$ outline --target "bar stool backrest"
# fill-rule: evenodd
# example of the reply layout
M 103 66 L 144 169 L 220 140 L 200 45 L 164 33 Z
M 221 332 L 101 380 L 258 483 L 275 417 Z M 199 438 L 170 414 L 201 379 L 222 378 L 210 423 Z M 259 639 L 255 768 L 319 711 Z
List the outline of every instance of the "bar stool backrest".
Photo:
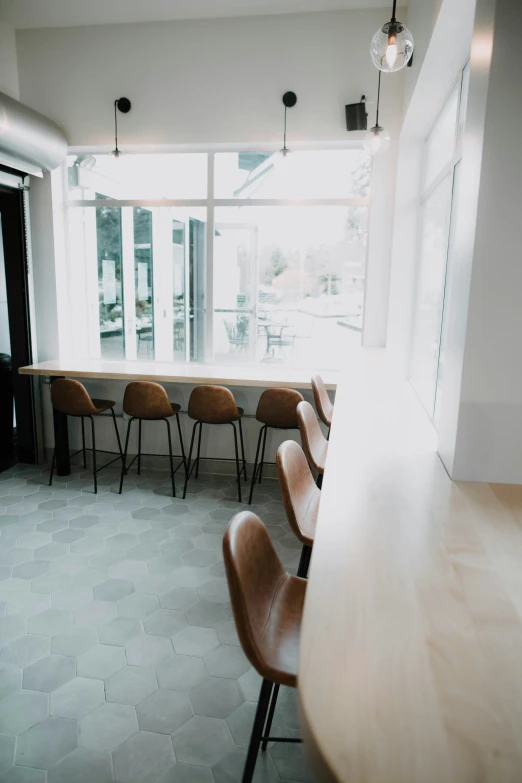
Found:
M 237 632 L 243 649 L 252 666 L 263 676 L 269 676 L 268 672 L 270 651 L 277 640 L 271 639 L 268 631 L 274 599 L 287 575 L 272 544 L 268 531 L 262 521 L 253 512 L 242 512 L 233 517 L 224 536 L 223 551 L 229 589 Z
M 51 385 L 51 401 L 54 408 L 59 412 L 67 415 L 76 416 L 88 416 L 96 414 L 98 412 L 83 384 L 78 381 L 71 379 L 62 379 L 60 378 L 53 381 Z
M 301 393 L 292 389 L 278 388 L 274 388 L 265 390 L 260 397 L 256 413 L 256 419 L 262 423 L 275 428 L 289 429 L 298 428 L 297 411 L 297 405 L 304 399 Z
M 201 385 L 194 388 L 190 396 L 188 408 L 188 416 L 194 420 L 210 424 L 227 424 L 237 420 L 239 416 L 238 408 L 234 397 L 231 391 L 225 387 L 217 385 Z
M 307 458 L 310 465 L 320 473 L 324 472 L 328 443 L 322 432 L 314 410 L 310 403 L 304 401 L 298 404 L 297 411 L 302 444 Z
M 312 503 L 320 492 L 313 478 L 306 456 L 301 447 L 296 441 L 288 440 L 281 444 L 277 453 L 277 467 L 285 512 L 290 526 L 295 535 L 300 539 L 302 535 L 300 521 L 306 518 Z
M 316 374 L 312 377 L 311 381 L 315 405 L 317 414 L 321 420 L 326 426 L 331 427 L 334 408 L 323 380 L 320 376 Z
M 123 410 L 128 416 L 140 419 L 161 419 L 173 416 L 173 410 L 167 394 L 164 388 L 159 383 L 144 381 L 132 382 L 128 384 L 125 390 L 123 401 Z

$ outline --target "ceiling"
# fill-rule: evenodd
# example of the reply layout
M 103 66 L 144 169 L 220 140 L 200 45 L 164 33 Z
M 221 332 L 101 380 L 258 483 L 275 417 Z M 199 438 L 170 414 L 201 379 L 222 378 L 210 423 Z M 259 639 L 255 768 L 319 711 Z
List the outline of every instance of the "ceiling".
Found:
M 380 8 L 391 5 L 385 0 L 145 0 L 68 0 L 0 0 L 0 19 L 8 22 L 17 29 L 139 22 L 172 20 L 266 15 L 280 13 L 295 13 L 334 10 L 347 10 Z

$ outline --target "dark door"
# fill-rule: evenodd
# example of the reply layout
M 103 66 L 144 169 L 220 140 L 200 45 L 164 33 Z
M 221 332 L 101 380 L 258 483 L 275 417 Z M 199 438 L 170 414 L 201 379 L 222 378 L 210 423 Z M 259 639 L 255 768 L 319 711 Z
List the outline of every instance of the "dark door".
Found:
M 3 437 L 0 446 L 0 470 L 17 461 L 35 464 L 37 460 L 37 449 L 35 403 L 31 376 L 18 375 L 18 368 L 31 363 L 32 357 L 29 311 L 24 205 L 23 190 L 0 186 L 0 222 L 5 274 L 5 288 L 7 303 L 7 314 L 12 372 L 12 387 L 14 395 L 14 419 L 0 392 L 0 399 L 4 400 L 0 416 L 11 417 L 14 429 L 11 446 Z M 6 382 L 0 373 L 0 381 Z M 5 338 L 5 324 L 2 332 Z

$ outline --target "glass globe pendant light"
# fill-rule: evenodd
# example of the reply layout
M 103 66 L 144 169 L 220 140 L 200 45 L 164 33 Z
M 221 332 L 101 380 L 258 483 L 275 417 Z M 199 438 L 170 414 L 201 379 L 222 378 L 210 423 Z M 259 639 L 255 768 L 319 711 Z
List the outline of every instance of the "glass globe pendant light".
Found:
M 372 38 L 370 50 L 373 63 L 379 70 L 390 73 L 398 71 L 405 67 L 411 58 L 414 46 L 413 37 L 408 28 L 396 19 L 396 0 L 393 0 L 392 19 L 383 25 Z
M 375 125 L 365 134 L 363 141 L 363 147 L 370 155 L 376 155 L 384 152 L 388 149 L 390 142 L 390 133 L 379 124 L 379 110 L 380 96 L 381 74 L 379 70 L 378 83 L 378 91 L 376 117 Z
M 120 161 L 121 152 L 118 147 L 118 116 L 117 114 L 118 110 L 123 113 L 128 113 L 131 108 L 131 103 L 129 99 L 122 97 L 114 101 L 114 115 L 115 137 L 115 148 L 112 153 L 115 162 Z
M 280 158 L 281 162 L 286 161 L 288 154 L 289 156 L 290 151 L 287 147 L 286 143 L 287 135 L 287 109 L 292 108 L 296 105 L 297 101 L 297 97 L 295 93 L 290 90 L 283 95 L 282 100 L 284 107 L 284 142 L 283 147 L 280 151 Z

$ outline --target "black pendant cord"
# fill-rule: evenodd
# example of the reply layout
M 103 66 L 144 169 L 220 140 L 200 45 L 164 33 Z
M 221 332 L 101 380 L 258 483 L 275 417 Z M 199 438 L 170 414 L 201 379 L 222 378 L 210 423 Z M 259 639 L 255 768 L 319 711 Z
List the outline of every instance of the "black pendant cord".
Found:
M 116 99 L 114 103 L 114 110 L 115 132 L 115 148 L 114 152 L 119 154 L 118 143 L 118 130 L 117 117 L 118 103 L 118 99 Z
M 285 104 L 284 111 L 284 141 L 283 151 L 284 153 L 287 149 L 286 145 L 287 129 L 287 107 Z
M 378 78 L 378 93 L 377 100 L 376 121 L 376 127 L 380 126 L 379 125 L 379 109 L 380 99 L 381 77 L 381 72 L 379 69 Z
M 393 0 L 392 14 L 391 21 L 393 23 L 397 22 L 396 21 L 396 4 L 397 0 Z

